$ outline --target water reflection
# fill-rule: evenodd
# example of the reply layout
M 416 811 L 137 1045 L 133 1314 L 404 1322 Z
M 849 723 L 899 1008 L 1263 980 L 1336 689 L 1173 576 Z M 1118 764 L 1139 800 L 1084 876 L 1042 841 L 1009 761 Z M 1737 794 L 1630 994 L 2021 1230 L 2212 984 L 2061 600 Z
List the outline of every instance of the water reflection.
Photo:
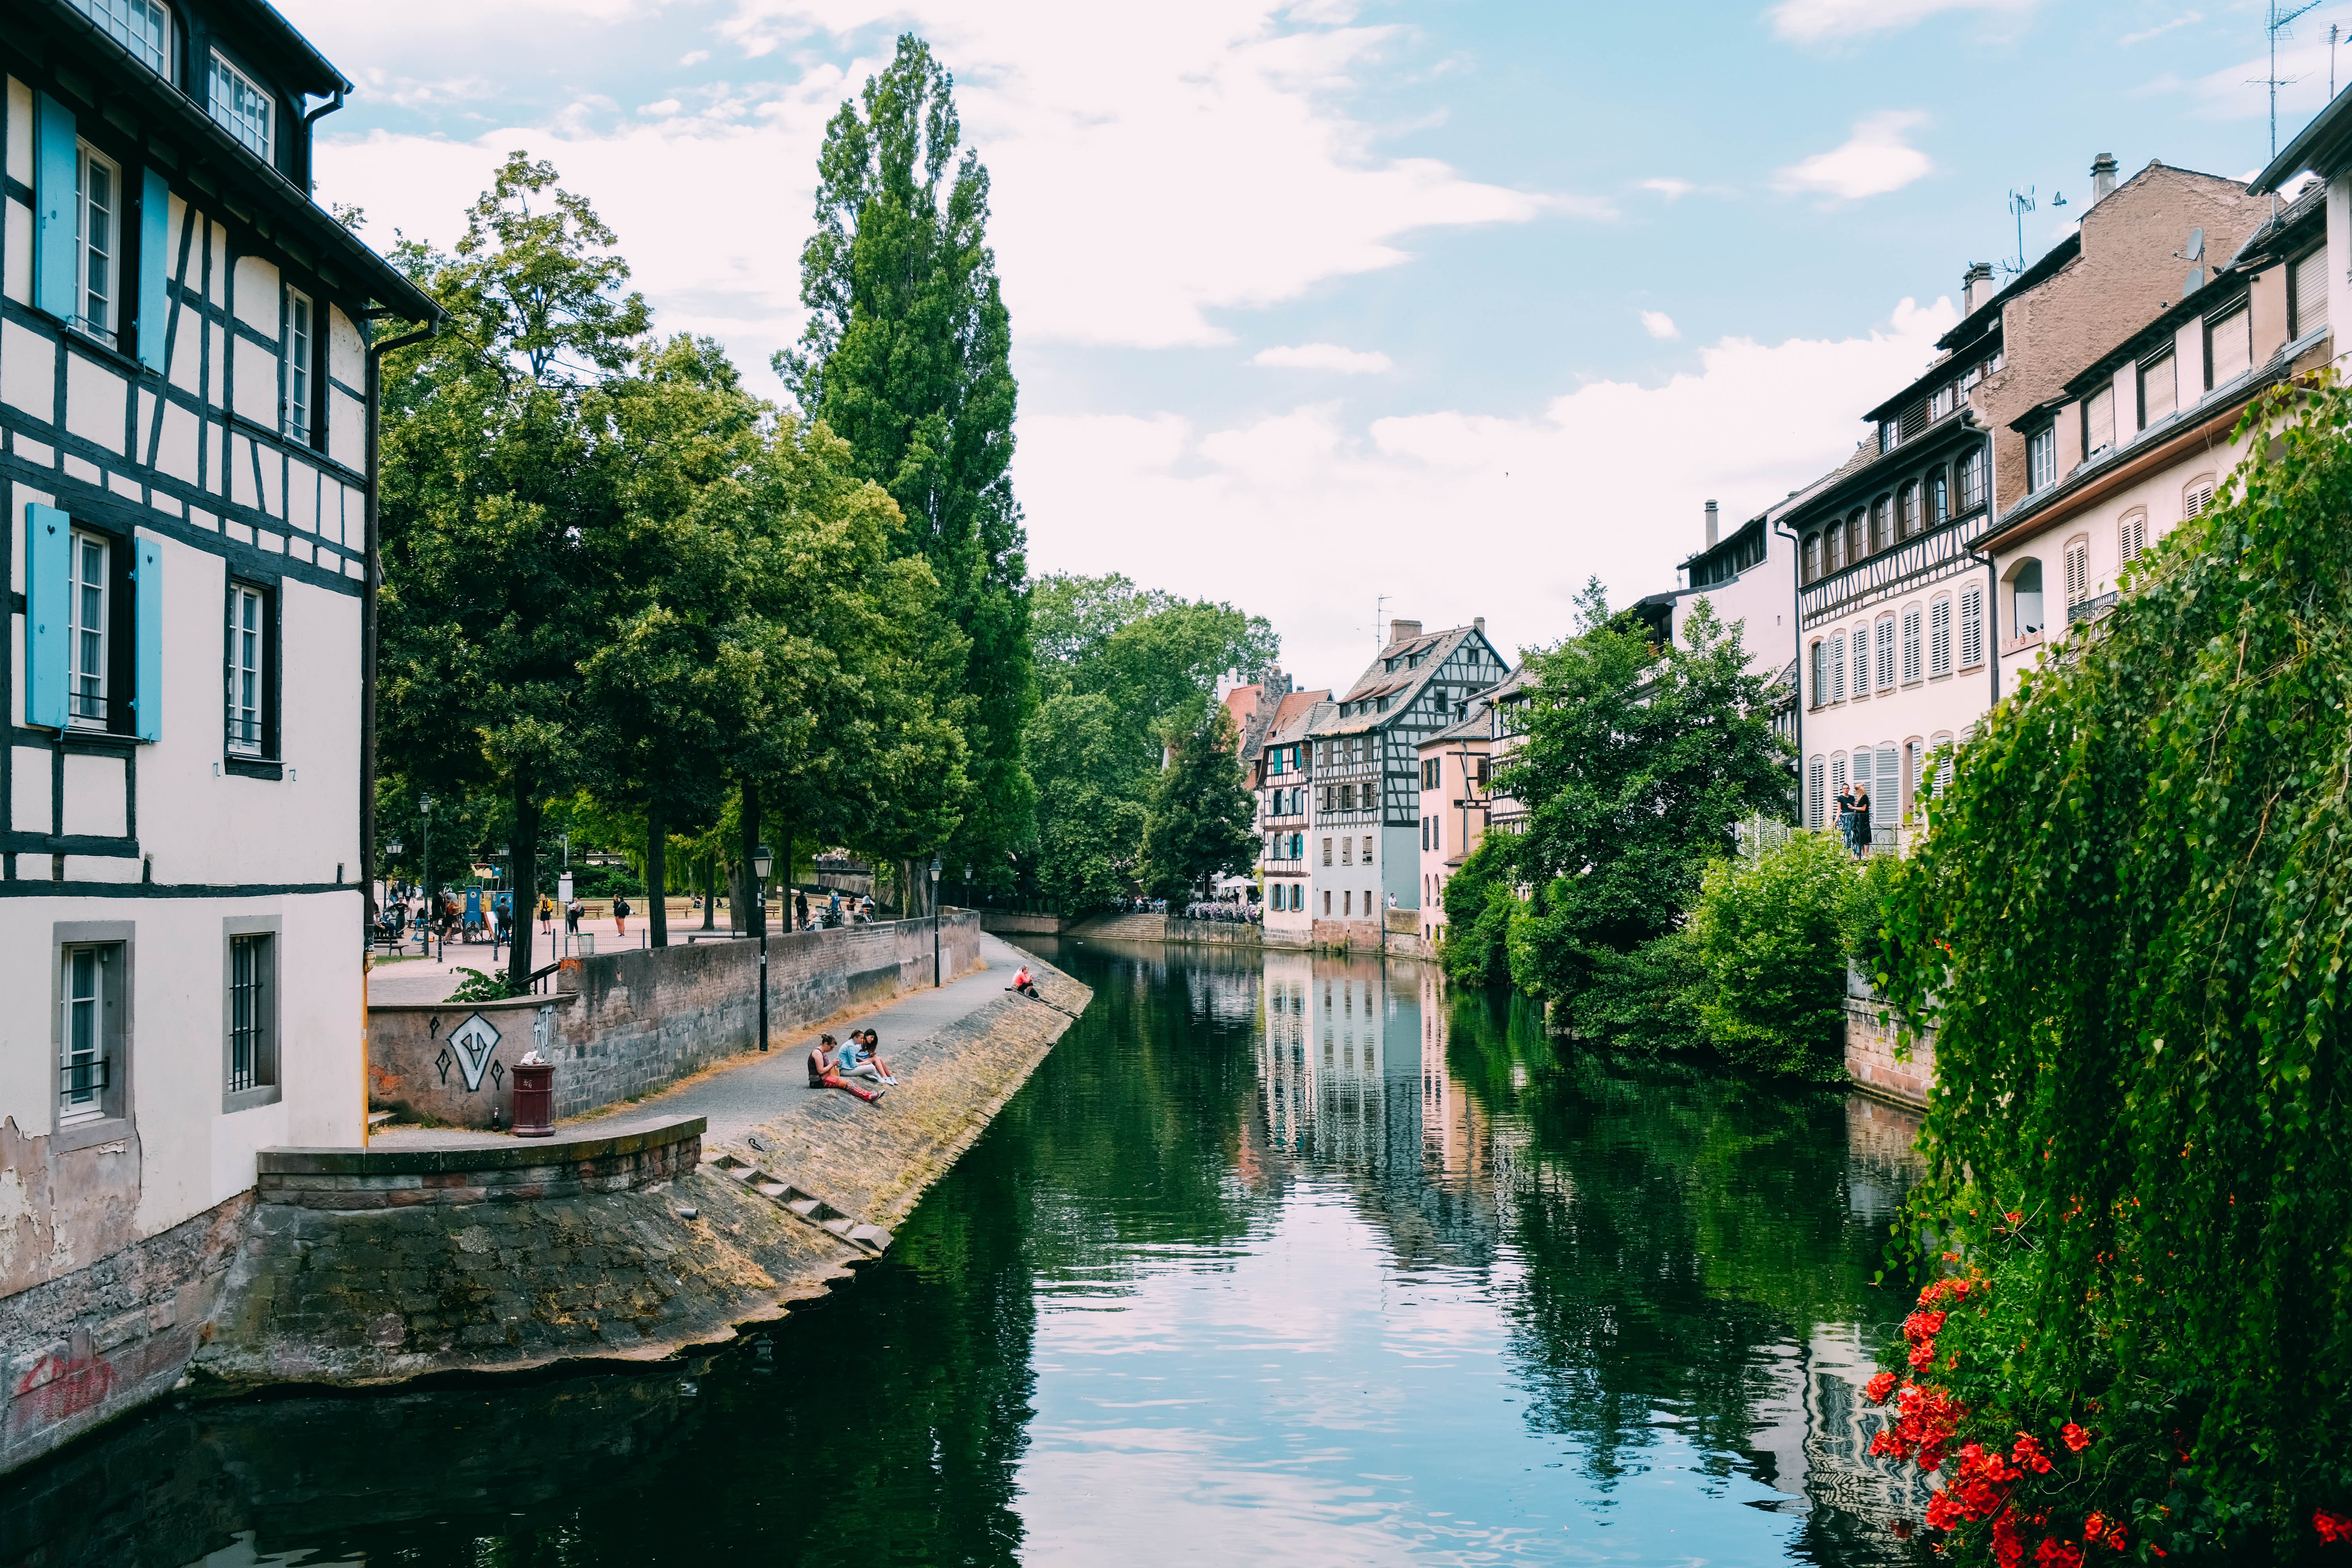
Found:
M 1908 1177 L 1908 1121 L 1864 1101 L 1763 1090 L 1704 1071 L 1559 1056 L 1521 1001 L 1447 992 L 1425 966 L 1311 956 L 1076 947 L 1047 953 L 1097 986 L 1097 1004 L 875 1266 L 758 1343 L 679 1367 L 383 1395 L 191 1405 L 118 1426 L 0 1489 L 0 1568 L 176 1568 L 199 1563 L 782 1563 L 1700 1562 L 1891 1562 L 1886 1520 L 1919 1505 L 1867 1454 L 1857 1389 L 1898 1302 L 1869 1287 L 1886 1217 Z

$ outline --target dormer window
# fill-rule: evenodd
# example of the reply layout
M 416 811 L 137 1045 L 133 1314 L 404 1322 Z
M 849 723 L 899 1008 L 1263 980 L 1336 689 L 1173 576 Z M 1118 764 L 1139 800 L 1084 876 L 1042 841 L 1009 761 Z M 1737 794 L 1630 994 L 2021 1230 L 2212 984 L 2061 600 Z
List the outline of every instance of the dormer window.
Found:
M 273 106 L 269 96 L 250 78 L 215 51 L 211 58 L 209 100 L 211 116 L 267 163 L 273 163 Z
M 2031 436 L 2027 441 L 2029 490 L 2037 492 L 2053 485 L 2056 478 L 2055 468 L 2056 456 L 2054 426 L 2047 426 Z
M 1929 408 L 1929 417 L 1931 421 L 1941 419 L 1952 413 L 1957 405 L 1957 388 L 1955 384 L 1948 384 L 1935 391 L 1931 397 Z
M 103 31 L 145 66 L 169 79 L 170 10 L 157 0 L 73 0 L 74 5 Z

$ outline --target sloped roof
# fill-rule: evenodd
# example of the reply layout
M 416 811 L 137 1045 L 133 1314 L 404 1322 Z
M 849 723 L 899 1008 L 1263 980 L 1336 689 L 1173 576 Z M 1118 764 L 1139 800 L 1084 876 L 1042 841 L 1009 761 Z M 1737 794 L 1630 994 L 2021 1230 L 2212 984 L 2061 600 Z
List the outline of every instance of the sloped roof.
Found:
M 1316 734 L 1340 735 L 1361 733 L 1384 728 L 1402 717 L 1438 674 L 1447 659 L 1472 637 L 1486 643 L 1483 628 L 1474 624 L 1402 638 L 1387 645 L 1350 688 L 1334 702 L 1328 721 L 1315 724 Z M 1339 717 L 1339 705 L 1386 698 L 1391 700 L 1384 710 Z M 1419 668 L 1389 669 L 1387 661 L 1423 655 Z

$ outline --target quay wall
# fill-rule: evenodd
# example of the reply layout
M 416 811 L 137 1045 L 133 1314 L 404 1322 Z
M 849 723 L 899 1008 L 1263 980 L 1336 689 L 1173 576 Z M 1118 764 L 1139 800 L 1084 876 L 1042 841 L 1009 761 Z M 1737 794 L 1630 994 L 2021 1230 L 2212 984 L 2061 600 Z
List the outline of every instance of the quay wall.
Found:
M 1850 964 L 1845 1012 L 1845 1068 L 1854 1089 L 1860 1093 L 1914 1112 L 1925 1110 L 1935 1073 L 1934 1037 L 1913 1035 L 1902 1029 L 1885 1002 Z
M 860 1221 L 892 1230 L 995 1115 L 1092 997 L 1088 988 L 1034 959 L 1032 971 L 1051 1006 L 1007 992 L 926 1039 L 892 1042 L 889 1056 L 902 1086 L 872 1106 L 834 1090 L 811 1090 L 768 1121 L 715 1135 L 701 1126 L 630 1149 L 625 1128 L 604 1153 L 569 1161 L 520 1142 L 435 1152 L 436 1170 L 350 1165 L 354 1151 L 273 1151 L 265 1184 L 244 1222 L 219 1310 L 189 1369 L 206 1395 L 288 1382 L 348 1386 L 395 1382 L 432 1373 L 515 1371 L 577 1358 L 653 1360 L 730 1338 L 740 1326 L 773 1321 L 819 1293 L 866 1254 L 722 1173 L 713 1163 L 725 1154 L 791 1184 Z
M 736 938 L 562 960 L 554 994 L 479 1004 L 377 1005 L 369 1011 L 370 1103 L 409 1118 L 470 1129 L 512 1124 L 511 1065 L 534 1047 L 556 1064 L 554 1115 L 563 1119 L 651 1092 L 758 1046 L 759 943 Z M 776 934 L 769 940 L 768 991 L 771 1038 L 875 1004 L 933 984 L 933 922 L 920 920 Z M 980 967 L 980 919 L 972 910 L 944 913 L 939 924 L 940 964 L 950 980 Z

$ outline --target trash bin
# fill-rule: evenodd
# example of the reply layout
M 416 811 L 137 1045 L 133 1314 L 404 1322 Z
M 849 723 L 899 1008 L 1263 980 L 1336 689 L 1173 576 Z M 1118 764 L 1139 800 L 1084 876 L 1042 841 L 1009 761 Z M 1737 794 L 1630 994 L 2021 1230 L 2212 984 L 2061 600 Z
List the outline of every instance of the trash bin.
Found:
M 517 1064 L 512 1070 L 513 1135 L 519 1137 L 551 1137 L 552 1079 L 555 1068 L 552 1063 Z

